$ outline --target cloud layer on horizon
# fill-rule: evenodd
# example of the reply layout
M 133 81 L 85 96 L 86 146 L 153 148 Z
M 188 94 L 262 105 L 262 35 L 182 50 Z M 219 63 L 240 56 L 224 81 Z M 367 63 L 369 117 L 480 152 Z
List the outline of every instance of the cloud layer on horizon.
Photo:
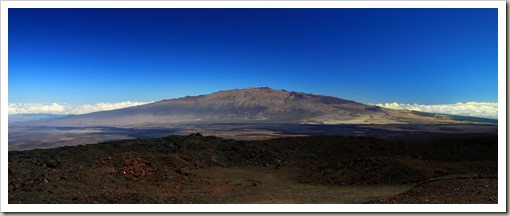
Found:
M 410 104 L 402 104 L 395 102 L 391 103 L 380 103 L 375 105 L 385 108 L 398 109 L 406 109 L 424 112 L 456 115 L 478 117 L 492 118 L 497 119 L 498 115 L 498 103 L 482 102 L 471 102 L 451 104 L 430 105 Z
M 32 103 L 10 103 L 8 106 L 8 110 L 9 115 L 22 114 L 82 114 L 100 111 L 104 111 L 123 108 L 141 105 L 146 104 L 151 102 L 138 102 L 124 101 L 126 102 L 110 103 L 101 103 L 81 105 L 73 105 L 54 103 L 50 104 Z
M 8 105 L 9 115 L 20 114 L 83 114 L 87 113 L 117 109 L 146 104 L 151 102 L 140 102 L 124 101 L 126 102 L 112 103 L 101 103 L 81 105 L 73 105 L 54 103 L 50 104 L 32 103 L 12 103 Z M 391 103 L 380 103 L 376 105 L 381 107 L 395 109 L 406 109 L 424 112 L 448 114 L 466 116 L 493 118 L 498 118 L 498 103 L 480 102 L 473 102 L 450 104 L 432 105 L 410 104 L 402 104 L 395 102 Z

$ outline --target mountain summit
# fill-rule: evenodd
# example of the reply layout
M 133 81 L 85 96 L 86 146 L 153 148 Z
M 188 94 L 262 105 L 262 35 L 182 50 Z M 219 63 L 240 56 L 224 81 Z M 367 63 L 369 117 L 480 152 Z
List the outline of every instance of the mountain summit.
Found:
M 173 124 L 182 123 L 271 123 L 294 124 L 419 124 L 452 123 L 458 122 L 453 116 L 434 114 L 429 114 L 406 110 L 396 110 L 383 108 L 334 97 L 282 90 L 277 90 L 266 87 L 249 88 L 220 91 L 211 94 L 185 97 L 160 101 L 148 104 L 120 109 L 65 117 L 43 121 L 45 125 L 52 126 L 116 126 Z

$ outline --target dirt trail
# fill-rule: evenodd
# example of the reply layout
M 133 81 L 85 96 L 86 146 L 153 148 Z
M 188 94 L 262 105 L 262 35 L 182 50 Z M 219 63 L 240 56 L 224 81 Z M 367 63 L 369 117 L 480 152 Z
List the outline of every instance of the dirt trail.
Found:
M 359 186 L 339 186 L 317 185 L 302 184 L 291 181 L 285 176 L 292 175 L 295 170 L 287 169 L 261 168 L 252 168 L 248 169 L 238 168 L 215 167 L 210 169 L 196 170 L 195 174 L 207 178 L 213 179 L 217 183 L 196 192 L 204 192 L 208 191 L 215 195 L 219 202 L 236 203 L 284 203 L 288 204 L 299 203 L 313 204 L 314 203 L 362 203 L 367 201 L 398 194 L 408 190 L 414 185 L 381 185 Z
M 215 137 L 204 137 L 197 133 L 187 136 L 171 136 L 148 140 L 132 140 L 59 148 L 9 152 L 9 203 L 202 203 L 206 204 L 263 203 L 296 203 L 303 204 L 328 203 L 496 203 L 498 195 L 497 136 L 468 137 L 440 140 L 431 139 L 428 143 L 414 144 L 387 141 L 371 137 L 331 137 L 325 136 L 285 138 L 262 141 L 245 141 L 231 140 Z

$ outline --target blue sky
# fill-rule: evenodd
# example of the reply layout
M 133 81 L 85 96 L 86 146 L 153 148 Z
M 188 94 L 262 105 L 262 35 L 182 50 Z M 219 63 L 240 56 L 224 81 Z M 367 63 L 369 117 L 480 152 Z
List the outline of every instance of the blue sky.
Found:
M 221 90 L 260 86 L 334 96 L 366 103 L 382 103 L 389 102 L 431 104 L 451 104 L 459 102 L 497 102 L 498 85 L 497 56 L 497 9 L 14 9 L 9 10 L 9 103 L 45 103 L 88 104 L 103 102 L 154 101 L 191 95 L 206 94 Z

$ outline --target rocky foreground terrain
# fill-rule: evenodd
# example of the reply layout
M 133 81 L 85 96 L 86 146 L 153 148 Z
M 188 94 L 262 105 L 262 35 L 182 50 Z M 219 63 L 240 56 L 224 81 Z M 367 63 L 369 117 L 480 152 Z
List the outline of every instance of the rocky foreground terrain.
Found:
M 8 202 L 12 204 L 42 203 L 244 203 L 498 203 L 497 178 L 497 135 L 460 135 L 456 138 L 432 137 L 417 143 L 409 141 L 392 141 L 369 137 L 344 137 L 326 136 L 281 138 L 259 141 L 239 141 L 194 133 L 187 136 L 174 135 L 161 138 L 145 140 L 140 139 L 48 149 L 38 149 L 26 151 L 10 151 L 8 157 Z

